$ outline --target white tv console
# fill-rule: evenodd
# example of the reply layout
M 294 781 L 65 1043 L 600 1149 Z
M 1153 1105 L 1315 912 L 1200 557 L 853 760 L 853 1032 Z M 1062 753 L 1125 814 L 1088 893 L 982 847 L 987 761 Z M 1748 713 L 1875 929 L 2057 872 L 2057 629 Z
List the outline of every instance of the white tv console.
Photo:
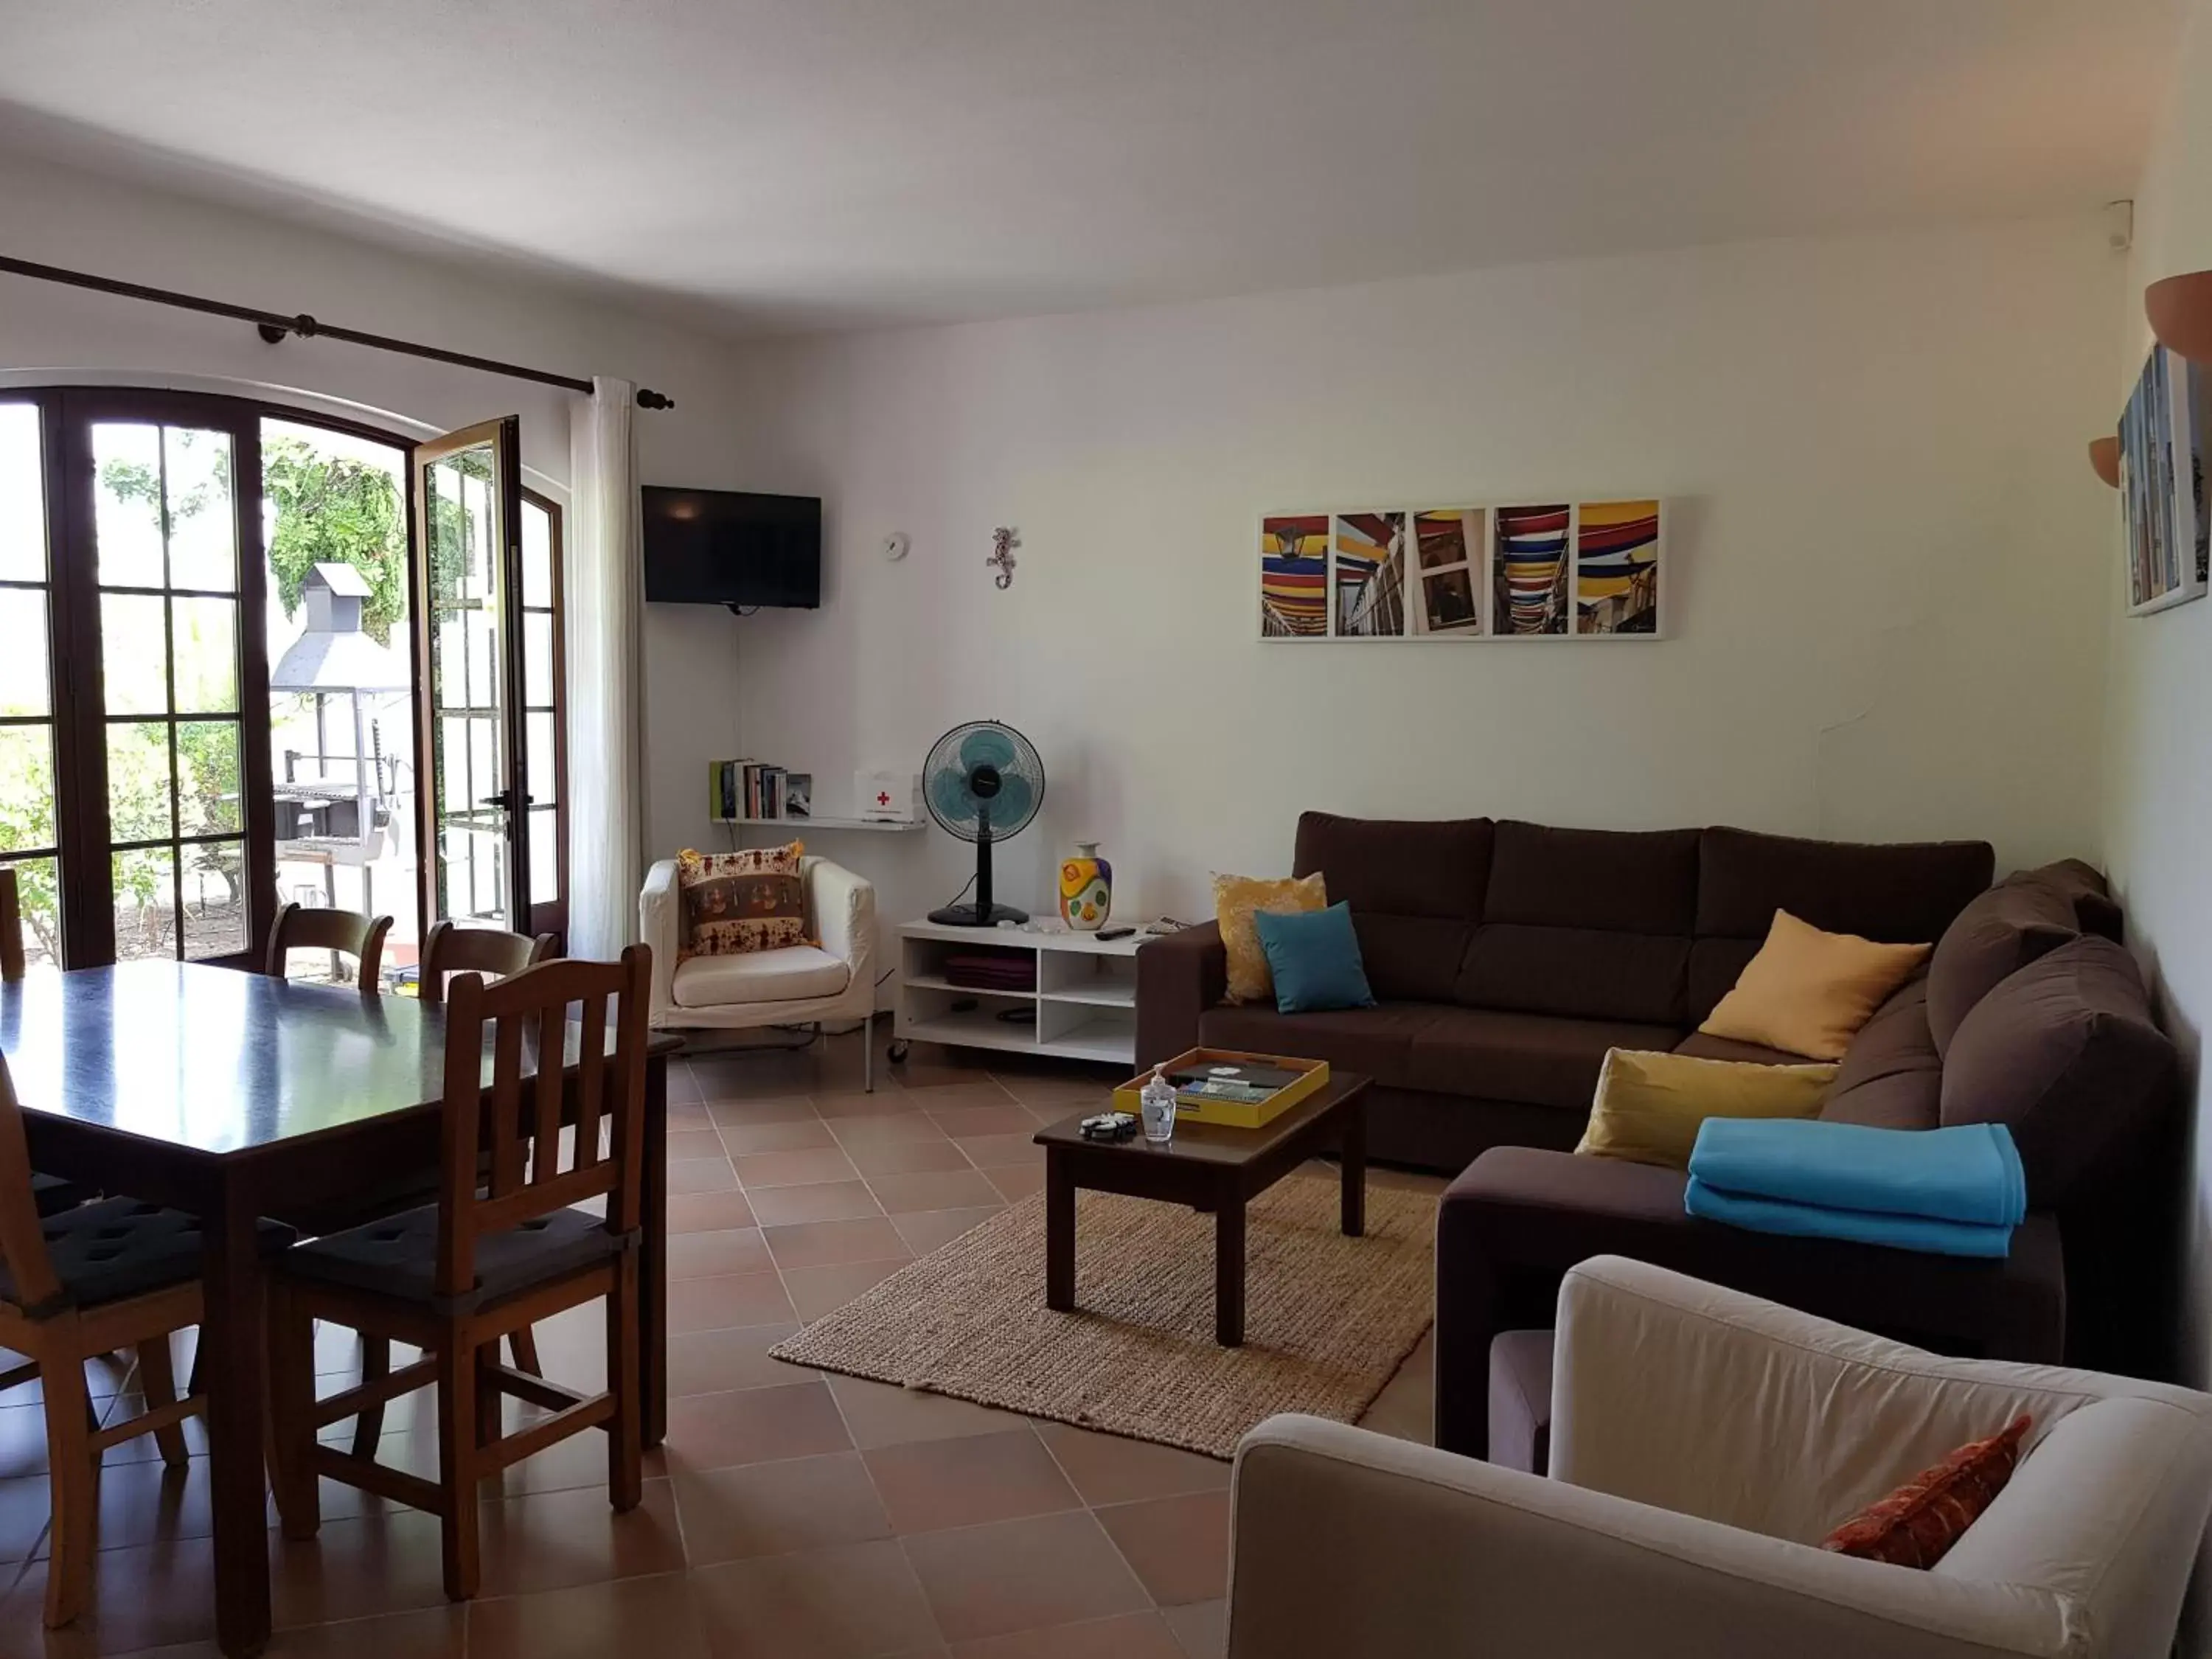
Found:
M 1109 941 L 1085 933 L 969 927 L 915 921 L 899 927 L 901 980 L 894 1024 L 895 1038 L 1114 1064 L 1133 1069 L 1135 1054 L 1136 953 L 1152 936 L 1141 933 Z M 991 990 L 954 985 L 943 972 L 947 957 L 963 951 L 1028 951 L 1037 959 L 1034 992 Z

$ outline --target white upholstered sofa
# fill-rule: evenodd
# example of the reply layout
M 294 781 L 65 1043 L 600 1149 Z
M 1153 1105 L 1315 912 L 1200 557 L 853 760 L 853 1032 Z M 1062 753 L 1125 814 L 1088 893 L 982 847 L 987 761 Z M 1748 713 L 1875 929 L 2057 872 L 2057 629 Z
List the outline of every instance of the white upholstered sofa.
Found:
M 653 950 L 650 1024 L 658 1029 L 726 1031 L 855 1020 L 862 1023 L 865 1086 L 872 1091 L 872 1026 L 876 990 L 874 893 L 870 882 L 827 859 L 809 855 L 801 860 L 808 934 L 819 943 L 739 955 L 679 958 L 683 914 L 674 860 L 659 860 L 649 872 L 639 899 L 640 936 Z
M 1569 1273 L 1559 1301 L 1548 1480 L 1302 1416 L 1271 1419 L 1243 1440 L 1236 1469 L 1228 1659 L 1426 1659 L 1446 1653 L 1510 1659 L 1687 1659 L 1687 1656 L 1783 1656 L 1784 1659 L 1986 1659 L 2020 1655 L 2166 1659 L 2212 1499 L 2212 1397 L 2178 1388 L 2060 1368 L 1942 1358 L 1643 1264 L 1598 1256 Z M 1916 1571 L 1822 1552 L 1816 1544 L 1835 1525 L 1964 1443 L 1994 1433 L 2021 1411 L 2035 1417 L 2027 1453 L 2007 1487 L 1931 1571 Z

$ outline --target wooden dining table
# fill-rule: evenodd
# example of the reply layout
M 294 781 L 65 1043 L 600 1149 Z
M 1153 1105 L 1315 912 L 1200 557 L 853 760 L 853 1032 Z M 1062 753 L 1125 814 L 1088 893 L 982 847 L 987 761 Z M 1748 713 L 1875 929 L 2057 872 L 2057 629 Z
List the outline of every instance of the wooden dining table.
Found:
M 444 1009 L 411 1000 L 186 963 L 143 961 L 30 976 L 0 986 L 0 1040 L 23 1110 L 33 1164 L 39 1170 L 198 1216 L 204 1235 L 205 1316 L 199 1337 L 204 1358 L 218 1645 L 228 1656 L 258 1654 L 271 1629 L 263 1347 L 265 1262 L 257 1240 L 257 1218 L 337 1207 L 438 1170 L 444 1065 Z M 646 1443 L 657 1445 L 665 1434 L 666 1061 L 680 1041 L 656 1034 L 646 1065 L 641 1334 Z M 574 1068 L 580 1030 L 570 1025 L 562 1061 Z

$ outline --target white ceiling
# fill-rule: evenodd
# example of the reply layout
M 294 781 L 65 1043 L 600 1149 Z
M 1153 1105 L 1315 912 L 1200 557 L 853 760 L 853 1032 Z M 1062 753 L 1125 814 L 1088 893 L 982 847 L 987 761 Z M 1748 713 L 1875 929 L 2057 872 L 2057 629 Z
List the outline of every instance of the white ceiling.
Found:
M 742 331 L 986 317 L 1276 289 L 1758 236 L 2087 209 L 2132 188 L 2165 94 L 2179 24 L 2175 0 L 0 0 L 0 143 L 416 245 L 427 241 L 629 295 Z

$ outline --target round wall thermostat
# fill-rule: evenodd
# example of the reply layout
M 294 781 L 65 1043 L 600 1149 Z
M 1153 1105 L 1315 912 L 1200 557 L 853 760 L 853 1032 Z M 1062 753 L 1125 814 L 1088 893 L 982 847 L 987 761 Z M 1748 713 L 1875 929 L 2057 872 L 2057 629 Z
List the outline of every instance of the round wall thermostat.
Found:
M 882 556 L 889 562 L 897 562 L 903 559 L 909 552 L 910 542 L 908 536 L 902 532 L 885 535 L 881 544 Z

